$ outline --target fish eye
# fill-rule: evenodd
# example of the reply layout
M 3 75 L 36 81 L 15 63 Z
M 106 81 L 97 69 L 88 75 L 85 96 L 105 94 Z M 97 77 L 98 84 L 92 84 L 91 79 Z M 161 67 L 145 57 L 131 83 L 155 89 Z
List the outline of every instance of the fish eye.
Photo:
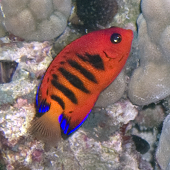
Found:
M 110 38 L 110 41 L 115 44 L 120 43 L 122 39 L 122 36 L 121 35 L 117 33 L 113 33 Z

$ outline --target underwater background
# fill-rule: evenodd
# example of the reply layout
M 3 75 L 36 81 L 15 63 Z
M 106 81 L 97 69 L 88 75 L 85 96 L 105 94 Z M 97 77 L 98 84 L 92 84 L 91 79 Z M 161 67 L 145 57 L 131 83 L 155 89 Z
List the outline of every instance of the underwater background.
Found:
M 0 170 L 115 170 L 170 170 L 170 118 L 169 114 L 170 108 L 170 24 L 170 2 L 166 0 L 83 0 L 0 0 L 1 9 L 0 22 L 0 137 Z M 29 128 L 36 112 L 35 103 L 37 90 L 43 76 L 51 62 L 62 49 L 74 40 L 90 32 L 111 27 L 114 26 L 132 30 L 134 35 L 131 51 L 127 62 L 124 68 L 111 85 L 101 92 L 99 97 L 87 119 L 77 131 L 67 138 L 62 138 L 55 147 L 48 147 L 41 141 L 33 137 L 29 132 Z

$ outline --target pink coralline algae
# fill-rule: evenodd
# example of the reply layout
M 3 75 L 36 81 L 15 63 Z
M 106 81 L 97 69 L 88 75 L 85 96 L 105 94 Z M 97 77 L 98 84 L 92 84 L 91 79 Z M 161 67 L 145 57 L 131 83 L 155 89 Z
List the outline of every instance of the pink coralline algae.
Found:
M 34 151 L 33 149 L 32 156 L 32 160 L 37 162 L 41 162 L 43 159 L 43 150 L 35 149 Z

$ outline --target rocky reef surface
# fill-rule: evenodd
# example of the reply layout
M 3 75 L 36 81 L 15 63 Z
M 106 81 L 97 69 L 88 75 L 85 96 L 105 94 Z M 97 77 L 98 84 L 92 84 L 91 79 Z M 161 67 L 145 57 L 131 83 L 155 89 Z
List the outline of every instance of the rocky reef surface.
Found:
M 165 113 L 169 114 L 169 105 L 170 85 L 169 73 L 170 73 L 170 38 L 170 24 L 169 26 L 170 14 L 169 12 L 170 8 L 170 2 L 166 0 L 158 0 L 154 1 L 148 0 L 141 0 L 141 6 L 142 12 L 139 16 L 137 20 L 138 30 L 138 54 L 140 61 L 139 66 L 135 70 L 130 80 L 128 88 L 128 96 L 132 102 L 137 105 L 150 105 L 148 104 L 163 102 L 165 107 Z M 161 169 L 166 170 L 170 169 L 169 163 L 170 158 L 169 149 L 170 145 L 169 138 L 169 125 L 170 127 L 169 119 L 169 115 L 168 115 L 164 122 L 162 131 L 157 151 L 156 157 Z
M 0 19 L 1 23 L 0 28 L 0 34 L 3 38 L 0 39 L 0 73 L 2 76 L 7 68 L 3 66 L 3 62 L 16 62 L 16 67 L 12 71 L 10 82 L 1 81 L 0 89 L 0 170 L 43 170 L 47 169 L 52 170 L 56 169 L 81 170 L 153 170 L 168 169 L 169 158 L 169 154 L 166 148 L 169 147 L 168 130 L 169 124 L 169 116 L 165 120 L 162 135 L 161 133 L 162 123 L 170 109 L 168 88 L 168 57 L 168 48 L 166 42 L 168 42 L 167 24 L 168 18 L 163 11 L 157 15 L 157 10 L 149 11 L 150 8 L 156 9 L 160 12 L 164 6 L 167 11 L 169 4 L 167 0 L 162 0 L 150 1 L 142 0 L 142 13 L 138 19 L 139 30 L 137 33 L 136 20 L 140 12 L 140 0 L 123 0 L 117 1 L 118 9 L 116 9 L 117 14 L 112 19 L 106 15 L 107 23 L 105 27 L 116 26 L 133 29 L 134 33 L 134 38 L 131 53 L 125 67 L 115 81 L 105 90 L 101 94 L 96 104 L 88 118 L 82 126 L 74 133 L 69 138 L 61 140 L 56 147 L 49 148 L 40 141 L 36 140 L 27 132 L 35 113 L 35 97 L 37 89 L 43 75 L 49 64 L 59 51 L 63 49 L 67 44 L 89 31 L 79 19 L 76 13 L 76 0 L 72 0 L 72 11 L 71 8 L 71 1 L 44 0 L 35 2 L 30 0 L 18 1 L 20 0 L 1 0 L 3 15 Z M 29 32 L 29 25 L 24 31 L 17 28 L 17 24 L 11 24 L 14 20 L 20 23 L 27 24 L 32 22 L 35 29 Z M 162 20 L 158 28 L 158 34 L 156 34 L 156 30 L 152 31 L 152 24 L 156 23 L 154 19 Z M 39 26 L 44 22 L 47 29 L 42 31 Z M 28 22 L 22 17 L 29 13 L 30 22 Z M 37 8 L 37 4 L 42 6 L 42 11 L 38 12 Z M 52 17 L 55 21 L 58 16 L 57 22 L 53 23 Z M 102 11 L 104 16 L 107 11 L 101 10 Z M 95 26 L 97 25 L 99 18 L 95 22 Z M 38 41 L 26 42 L 29 40 L 36 40 Z M 158 146 L 160 135 L 161 134 L 161 138 Z M 56 30 L 60 32 L 57 35 Z M 94 1 L 93 5 L 98 2 Z M 71 9 L 71 16 L 69 16 Z

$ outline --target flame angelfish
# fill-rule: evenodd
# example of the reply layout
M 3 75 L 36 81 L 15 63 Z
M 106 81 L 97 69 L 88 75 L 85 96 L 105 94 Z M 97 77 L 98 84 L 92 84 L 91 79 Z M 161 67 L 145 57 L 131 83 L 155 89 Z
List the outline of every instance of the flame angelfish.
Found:
M 94 105 L 101 91 L 105 89 L 118 75 L 124 66 L 130 52 L 133 35 L 133 31 L 115 27 L 110 27 L 112 28 L 92 32 L 83 36 L 69 44 L 57 55 L 48 68 L 39 87 L 36 98 L 36 106 L 37 110 L 34 121 L 32 122 L 31 131 L 36 137 L 48 143 L 55 144 L 60 139 L 61 133 L 69 135 L 79 127 L 84 122 Z

